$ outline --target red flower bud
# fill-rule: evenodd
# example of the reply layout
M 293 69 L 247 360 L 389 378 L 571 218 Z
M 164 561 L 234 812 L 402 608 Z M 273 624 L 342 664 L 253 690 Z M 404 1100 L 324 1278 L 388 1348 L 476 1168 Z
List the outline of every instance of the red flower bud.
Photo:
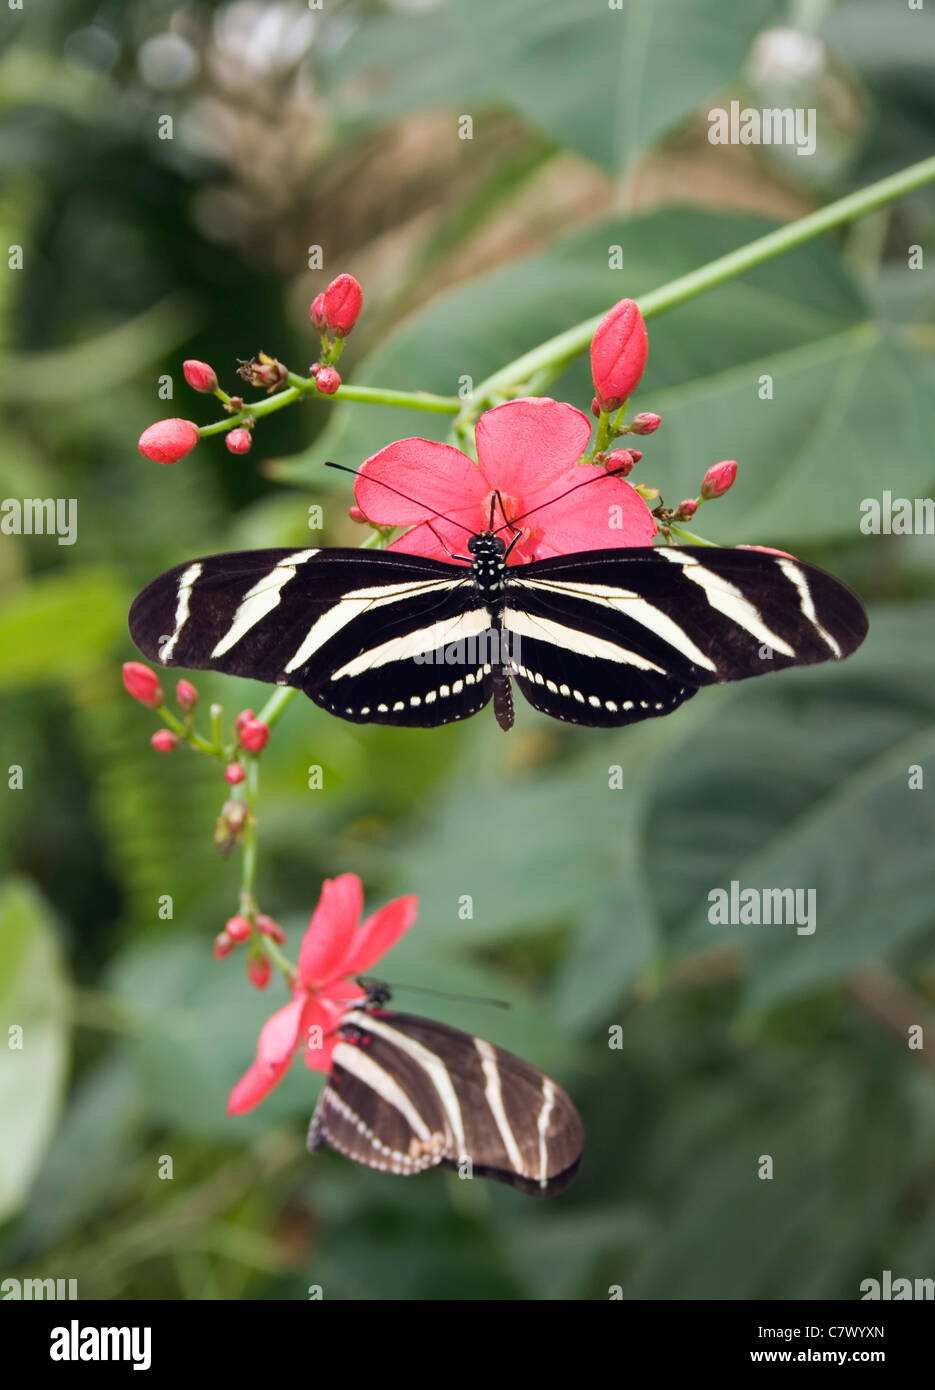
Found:
M 145 430 L 138 441 L 139 450 L 149 459 L 160 464 L 172 464 L 178 461 L 192 450 L 198 442 L 200 437 L 197 425 L 190 421 L 177 418 L 170 418 L 155 423 Z
M 657 414 L 649 412 L 641 412 L 635 416 L 630 426 L 630 432 L 639 435 L 649 435 L 659 428 L 662 418 Z
M 682 520 L 688 520 L 697 512 L 698 503 L 696 499 L 689 498 L 682 501 L 676 510 L 676 518 Z
M 326 366 L 320 368 L 315 377 L 317 389 L 323 394 L 330 395 L 335 393 L 341 385 L 341 377 L 334 367 Z
M 633 451 L 621 449 L 608 452 L 604 455 L 602 461 L 608 470 L 616 473 L 620 476 L 625 477 L 631 472 L 634 465 L 638 460 Z
M 350 506 L 348 516 L 353 522 L 361 524 L 367 524 L 367 518 L 360 508 L 356 506 Z
M 160 729 L 153 734 L 151 738 L 151 744 L 154 750 L 160 753 L 171 753 L 176 749 L 178 742 L 177 736 L 170 729 Z
M 315 327 L 321 332 L 326 331 L 327 323 L 325 313 L 325 296 L 323 291 L 315 297 L 310 306 L 309 313 L 311 319 Z
M 178 681 L 176 688 L 176 695 L 177 701 L 181 708 L 187 712 L 193 710 L 198 700 L 198 691 L 191 683 L 184 679 Z
M 603 411 L 615 411 L 632 393 L 643 375 L 648 355 L 648 342 L 645 324 L 638 307 L 633 300 L 623 299 L 604 317 L 591 342 L 592 374 L 598 400 Z
M 601 413 L 601 405 L 597 395 L 592 399 L 591 406 L 591 411 L 595 418 L 599 417 Z
M 724 494 L 732 485 L 736 477 L 738 465 L 736 461 L 730 460 L 720 462 L 710 467 L 705 474 L 701 489 L 701 497 L 706 500 L 711 500 Z
M 245 724 L 255 719 L 255 712 L 251 709 L 245 709 L 238 714 L 235 721 L 236 730 L 239 736 Z
M 249 430 L 242 428 L 234 428 L 226 436 L 226 447 L 232 454 L 239 455 L 247 453 L 252 446 L 252 437 Z
M 123 663 L 122 674 L 124 686 L 128 693 L 142 704 L 155 708 L 163 704 L 163 693 L 156 673 L 142 663 L 136 662 Z
M 214 369 L 207 363 L 190 358 L 183 363 L 183 371 L 186 382 L 195 390 L 202 393 L 214 393 L 218 388 L 218 380 Z
M 213 953 L 215 958 L 219 960 L 229 955 L 235 944 L 226 931 L 222 931 L 215 937 L 213 945 Z
M 226 767 L 224 771 L 225 780 L 231 785 L 237 785 L 244 781 L 246 775 L 243 767 L 240 763 L 234 762 Z
M 285 944 L 287 938 L 285 931 L 275 920 L 266 915 L 259 915 L 256 919 L 256 927 L 262 933 L 268 936 L 278 944 Z
M 347 336 L 353 328 L 361 311 L 362 305 L 362 290 L 358 281 L 351 274 L 343 273 L 335 278 L 328 286 L 323 295 L 323 312 L 329 329 L 339 338 Z
M 241 915 L 235 915 L 226 922 L 224 930 L 234 943 L 239 943 L 247 940 L 251 934 L 251 926 L 249 921 Z
M 258 954 L 248 956 L 247 969 L 248 980 L 257 988 L 261 990 L 267 987 L 270 981 L 272 973 L 271 961 L 264 955 Z
M 270 738 L 270 729 L 265 722 L 255 719 L 250 719 L 239 727 L 240 744 L 249 752 L 258 753 L 264 748 Z

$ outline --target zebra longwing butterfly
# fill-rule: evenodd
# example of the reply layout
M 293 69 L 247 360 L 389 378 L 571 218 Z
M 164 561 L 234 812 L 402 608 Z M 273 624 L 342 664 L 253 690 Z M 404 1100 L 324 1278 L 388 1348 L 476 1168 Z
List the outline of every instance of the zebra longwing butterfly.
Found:
M 313 1153 L 325 1144 L 359 1164 L 405 1177 L 440 1165 L 495 1179 L 534 1195 L 553 1195 L 568 1185 L 578 1171 L 584 1138 L 580 1116 L 564 1091 L 538 1069 L 491 1043 L 435 1021 L 383 1009 L 390 990 L 381 985 L 368 990 L 366 1001 L 344 1013 L 338 1025 L 330 1078 L 320 1096 L 308 1130 L 308 1150 Z
M 867 616 L 853 592 L 818 568 L 782 555 L 746 549 L 667 546 L 587 551 L 508 566 L 509 549 L 492 528 L 469 539 L 467 566 L 393 551 L 371 552 L 343 548 L 233 552 L 191 561 L 162 574 L 137 596 L 130 611 L 130 635 L 143 654 L 162 665 L 207 669 L 299 688 L 320 706 L 348 721 L 430 728 L 472 716 L 492 699 L 497 722 L 506 730 L 513 724 L 512 679 L 534 708 L 564 721 L 595 727 L 620 726 L 669 713 L 707 684 L 741 680 L 770 671 L 844 658 L 859 646 L 867 632 Z

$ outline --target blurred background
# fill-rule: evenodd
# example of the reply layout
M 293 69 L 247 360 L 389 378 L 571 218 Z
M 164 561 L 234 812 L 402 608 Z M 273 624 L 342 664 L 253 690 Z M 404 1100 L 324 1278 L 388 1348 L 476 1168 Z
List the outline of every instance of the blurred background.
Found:
M 166 3 L 65 0 L 2 13 L 0 245 L 23 247 L 22 267 L 0 275 L 0 496 L 78 498 L 78 540 L 0 535 L 0 770 L 23 788 L 0 793 L 0 1022 L 25 1028 L 23 1051 L 0 1050 L 0 1273 L 78 1279 L 82 1298 L 303 1298 L 314 1284 L 329 1298 L 605 1298 L 614 1284 L 629 1298 L 856 1298 L 862 1278 L 935 1274 L 935 666 L 933 537 L 861 534 L 862 498 L 927 496 L 935 480 L 935 280 L 930 266 L 909 270 L 910 247 L 935 247 L 935 191 L 903 201 L 650 322 L 651 357 L 636 405 L 664 415 L 639 470 L 674 505 L 722 457 L 740 459 L 739 483 L 698 525 L 712 539 L 780 546 L 846 577 L 871 607 L 871 638 L 848 663 L 705 693 L 669 719 L 606 735 L 564 727 L 522 708 L 508 738 L 489 716 L 433 732 L 356 728 L 297 700 L 262 758 L 260 900 L 297 942 L 325 876 L 352 869 L 364 878 L 369 907 L 403 891 L 421 895 L 420 921 L 384 967 L 387 978 L 511 999 L 511 1012 L 397 994 L 398 1005 L 484 1034 L 552 1073 L 577 1099 L 589 1137 L 581 1176 L 550 1203 L 442 1172 L 397 1182 L 303 1147 L 320 1079 L 300 1064 L 255 1114 L 230 1120 L 223 1106 L 283 988 L 251 989 L 241 953 L 216 963 L 210 941 L 234 907 L 239 867 L 211 845 L 225 784 L 208 760 L 151 753 L 152 717 L 121 690 L 129 598 L 162 568 L 212 550 L 307 542 L 306 507 L 322 502 L 331 543 L 358 543 L 344 478 L 321 473 L 324 457 L 354 465 L 392 438 L 445 431 L 444 417 L 310 402 L 264 420 L 246 460 L 211 439 L 174 470 L 148 464 L 135 449 L 139 431 L 161 415 L 216 418 L 181 378 L 184 357 L 206 358 L 233 391 L 235 361 L 265 348 L 302 372 L 315 355 L 307 304 L 341 270 L 363 281 L 366 308 L 340 363 L 346 380 L 451 393 L 580 319 L 666 282 L 782 222 L 933 152 L 935 13 L 881 0 L 623 0 L 619 10 L 583 0 Z M 731 883 L 816 889 L 818 931 L 708 925 L 708 890 Z M 708 143 L 708 109 L 731 102 L 816 109 L 817 152 Z M 196 676 L 203 703 L 260 707 L 260 686 Z M 549 389 L 587 409 L 590 383 L 580 362 Z M 460 895 L 474 896 L 474 920 L 459 919 Z M 323 767 L 323 790 L 308 790 L 309 766 Z

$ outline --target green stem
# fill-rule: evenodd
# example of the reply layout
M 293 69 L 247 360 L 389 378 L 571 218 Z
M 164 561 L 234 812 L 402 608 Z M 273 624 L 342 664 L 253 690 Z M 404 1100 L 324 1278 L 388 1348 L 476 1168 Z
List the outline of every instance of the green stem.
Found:
M 425 392 L 409 392 L 376 387 L 343 385 L 329 397 L 316 390 L 314 377 L 305 378 L 290 373 L 288 377 L 289 385 L 286 389 L 252 403 L 245 404 L 244 408 L 219 421 L 200 427 L 201 438 L 224 433 L 249 419 L 256 420 L 282 409 L 305 397 L 324 401 L 339 400 L 390 406 L 430 412 L 457 415 L 463 406 L 457 397 L 440 396 Z
M 931 157 L 836 201 L 804 217 L 775 230 L 637 299 L 645 319 L 677 306 L 737 276 L 824 233 L 935 181 L 935 157 Z M 475 387 L 467 415 L 477 413 L 490 398 L 548 368 L 562 367 L 586 350 L 604 314 L 591 317 L 515 359 Z
M 719 543 L 710 541 L 693 532 L 688 530 L 673 522 L 668 522 L 668 530 L 689 544 L 712 547 L 717 547 Z
M 279 687 L 272 695 L 257 715 L 257 719 L 271 728 L 277 721 L 288 706 L 300 691 L 295 687 Z
M 255 891 L 257 860 L 257 824 L 255 815 L 259 776 L 259 764 L 256 757 L 250 757 L 247 761 L 244 797 L 247 809 L 247 818 L 244 826 L 242 840 L 242 863 L 240 897 L 240 912 L 253 923 L 256 911 Z

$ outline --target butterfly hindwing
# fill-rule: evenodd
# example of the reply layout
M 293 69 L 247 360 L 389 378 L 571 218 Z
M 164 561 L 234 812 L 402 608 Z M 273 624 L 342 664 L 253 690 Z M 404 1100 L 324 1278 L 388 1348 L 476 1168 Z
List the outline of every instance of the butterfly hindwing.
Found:
M 549 1194 L 562 1190 L 576 1173 L 583 1145 L 583 1128 L 574 1106 L 561 1088 L 534 1067 L 484 1040 L 417 1016 L 359 1009 L 343 1016 L 340 1033 L 354 1039 L 336 1044 L 332 1076 L 319 1101 L 309 1134 L 310 1149 L 324 1141 L 355 1161 L 405 1176 L 439 1164 L 488 1176 L 534 1194 Z

